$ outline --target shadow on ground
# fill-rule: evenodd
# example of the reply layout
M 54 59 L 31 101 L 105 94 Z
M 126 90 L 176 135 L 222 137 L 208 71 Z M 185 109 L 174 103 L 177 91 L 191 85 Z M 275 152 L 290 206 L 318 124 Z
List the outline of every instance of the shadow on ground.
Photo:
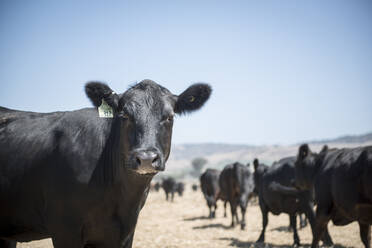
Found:
M 292 229 L 287 226 L 281 226 L 279 227 L 278 227 L 270 229 L 270 231 L 274 231 L 285 232 L 292 232 Z
M 197 226 L 193 227 L 194 230 L 199 229 L 216 228 L 231 229 L 231 226 L 227 226 L 219 223 L 215 224 L 210 224 L 199 226 Z
M 198 217 L 184 218 L 183 221 L 190 221 L 201 220 L 205 220 L 210 218 L 206 216 L 196 216 Z
M 230 242 L 229 246 L 233 247 L 246 248 L 290 248 L 294 247 L 292 244 L 288 245 L 276 245 L 268 243 L 258 243 L 246 241 L 242 241 L 238 239 L 229 237 L 225 237 L 227 238 L 221 238 L 218 240 L 226 240 L 230 241 Z M 336 248 L 355 248 L 353 247 L 347 247 L 342 245 L 336 244 L 335 245 L 331 247 Z M 310 248 L 311 245 L 309 244 L 303 244 L 298 247 L 300 248 Z M 322 247 L 328 247 L 326 246 L 319 246 Z

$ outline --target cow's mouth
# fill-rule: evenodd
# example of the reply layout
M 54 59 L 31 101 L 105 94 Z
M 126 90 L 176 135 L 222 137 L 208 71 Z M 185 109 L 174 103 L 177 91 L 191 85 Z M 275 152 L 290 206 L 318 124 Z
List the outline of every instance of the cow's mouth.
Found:
M 134 173 L 141 175 L 153 176 L 157 174 L 158 172 L 157 170 L 153 170 L 149 171 L 147 170 L 137 169 L 133 171 L 136 172 Z
M 134 174 L 141 176 L 154 176 L 160 171 L 152 167 L 147 167 L 127 166 L 126 168 Z

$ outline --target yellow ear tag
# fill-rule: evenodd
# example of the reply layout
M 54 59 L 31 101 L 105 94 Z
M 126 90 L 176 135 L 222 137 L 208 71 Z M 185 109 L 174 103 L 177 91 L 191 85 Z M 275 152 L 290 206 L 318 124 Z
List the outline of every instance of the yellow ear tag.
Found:
M 195 97 L 193 96 L 191 96 L 189 101 L 192 102 L 194 102 L 195 101 Z
M 102 98 L 102 103 L 98 108 L 99 117 L 102 118 L 113 118 L 114 114 L 113 116 L 113 110 Z

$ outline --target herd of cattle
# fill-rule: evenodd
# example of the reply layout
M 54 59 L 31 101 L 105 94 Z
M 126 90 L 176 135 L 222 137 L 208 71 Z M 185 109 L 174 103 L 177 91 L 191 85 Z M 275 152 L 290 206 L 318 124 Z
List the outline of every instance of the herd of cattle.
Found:
M 241 229 L 245 228 L 245 214 L 248 202 L 254 195 L 258 196 L 260 209 L 262 214 L 262 230 L 257 242 L 264 242 L 269 212 L 275 215 L 285 213 L 289 215 L 290 225 L 293 231 L 294 245 L 299 245 L 300 241 L 297 233 L 296 220 L 296 215 L 305 214 L 310 224 L 313 236 L 312 247 L 317 247 L 320 240 L 327 246 L 332 246 L 333 242 L 327 230 L 327 225 L 330 220 L 336 225 L 346 225 L 354 221 L 359 223 L 361 240 L 366 248 L 370 248 L 372 216 L 372 146 L 349 149 L 330 149 L 326 146 L 318 153 L 312 152 L 306 143 L 299 148 L 298 156 L 284 158 L 274 163 L 270 166 L 260 163 L 257 158 L 253 162 L 254 167 L 252 174 L 249 164 L 245 165 L 238 162 L 228 165 L 221 171 L 213 169 L 207 169 L 200 177 L 201 188 L 210 211 L 210 218 L 215 217 L 216 203 L 220 198 L 224 203 L 226 216 L 226 203 L 229 201 L 232 219 L 231 226 L 235 226 L 235 220 L 239 223 L 236 207 L 240 206 L 241 212 Z M 316 212 L 313 211 L 316 204 Z
M 155 183 L 152 187 L 155 191 L 159 191 L 159 190 L 161 186 L 164 190 L 166 197 L 167 202 L 168 200 L 172 201 L 173 203 L 175 193 L 178 193 L 179 196 L 182 196 L 185 189 L 185 184 L 182 182 L 176 182 L 176 181 L 173 177 L 163 178 L 161 185 L 159 182 Z M 170 199 L 169 200 L 169 195 L 170 195 Z
M 159 171 L 163 171 L 170 152 L 174 114 L 182 115 L 200 109 L 211 95 L 211 87 L 206 84 L 194 84 L 179 95 L 175 95 L 165 88 L 150 80 L 144 80 L 121 94 L 116 93 L 103 83 L 93 82 L 86 84 L 84 91 L 95 107 L 73 111 L 46 113 L 27 112 L 0 107 L 0 248 L 16 248 L 16 242 L 25 242 L 51 237 L 54 248 L 131 248 L 139 213 L 146 201 L 152 179 Z M 313 153 L 307 145 L 302 145 L 296 157 L 282 159 L 269 167 L 254 161 L 254 173 L 245 165 L 237 163 L 226 166 L 223 171 L 209 170 L 201 177 L 201 186 L 210 209 L 210 217 L 214 217 L 218 198 L 231 205 L 232 226 L 238 223 L 237 206 L 242 210 L 241 228 L 245 228 L 245 214 L 248 202 L 254 194 L 258 195 L 263 221 L 263 229 L 258 241 L 264 242 L 269 211 L 275 214 L 288 213 L 294 233 L 294 244 L 300 244 L 296 229 L 296 214 L 304 213 L 310 222 L 313 234 L 312 247 L 317 247 L 320 239 L 327 245 L 333 244 L 326 227 L 331 219 L 335 225 L 344 225 L 357 220 L 360 227 L 360 235 L 365 247 L 370 248 L 372 216 L 372 146 L 352 149 L 330 149 L 326 147 L 319 153 Z M 185 185 L 163 181 L 163 189 L 173 198 L 175 190 L 182 194 Z M 318 205 L 314 214 L 313 208 L 314 204 Z

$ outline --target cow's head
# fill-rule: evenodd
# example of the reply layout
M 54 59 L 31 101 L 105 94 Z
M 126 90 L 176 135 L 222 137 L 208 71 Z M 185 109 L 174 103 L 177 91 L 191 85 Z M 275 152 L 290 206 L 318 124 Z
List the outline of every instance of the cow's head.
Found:
M 308 190 L 312 189 L 315 178 L 315 174 L 317 170 L 318 165 L 317 164 L 319 154 L 312 152 L 307 144 L 304 144 L 300 146 L 295 164 L 295 185 L 301 189 Z
M 120 147 L 121 159 L 125 168 L 132 170 L 139 174 L 152 174 L 165 169 L 165 163 L 169 156 L 171 144 L 172 128 L 174 120 L 174 116 L 192 112 L 201 108 L 208 99 L 211 93 L 211 86 L 199 83 L 191 86 L 179 95 L 173 95 L 170 91 L 150 80 L 145 80 L 133 86 L 125 92 L 121 94 L 117 94 L 105 84 L 97 82 L 93 82 L 87 83 L 85 89 L 87 95 L 95 107 L 99 108 L 103 104 L 113 112 L 112 117 L 114 121 L 119 122 L 120 130 Z

